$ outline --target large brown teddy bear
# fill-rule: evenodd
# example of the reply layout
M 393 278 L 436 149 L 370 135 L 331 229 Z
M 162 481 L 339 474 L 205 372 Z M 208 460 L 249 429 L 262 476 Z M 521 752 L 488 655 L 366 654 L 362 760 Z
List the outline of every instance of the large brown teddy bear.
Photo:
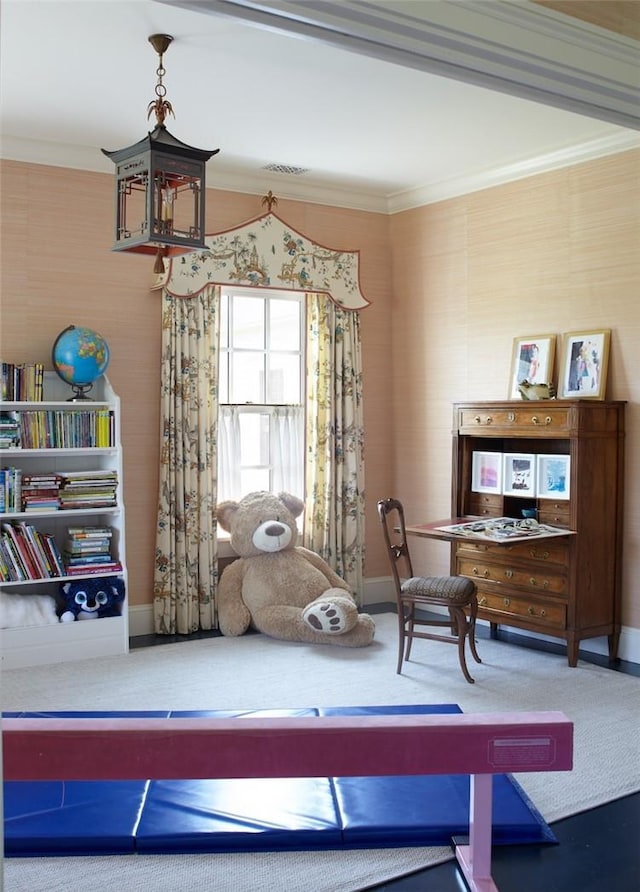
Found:
M 218 588 L 218 611 L 220 630 L 224 636 L 241 636 L 250 626 L 267 635 L 283 640 L 357 647 L 369 645 L 374 637 L 375 627 L 370 615 L 359 613 L 355 600 L 346 584 L 316 553 L 296 545 L 298 532 L 295 518 L 301 514 L 304 506 L 300 499 L 287 493 L 252 492 L 239 502 L 225 501 L 216 508 L 218 524 L 230 534 L 231 546 L 240 557 L 223 570 Z

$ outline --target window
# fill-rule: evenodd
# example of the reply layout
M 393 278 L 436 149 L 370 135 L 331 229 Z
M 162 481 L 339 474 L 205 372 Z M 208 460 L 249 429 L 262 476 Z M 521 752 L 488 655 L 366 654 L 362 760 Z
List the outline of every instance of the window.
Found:
M 287 491 L 304 498 L 304 295 L 279 291 L 226 288 L 221 295 L 218 452 L 218 501 L 237 499 L 254 490 Z

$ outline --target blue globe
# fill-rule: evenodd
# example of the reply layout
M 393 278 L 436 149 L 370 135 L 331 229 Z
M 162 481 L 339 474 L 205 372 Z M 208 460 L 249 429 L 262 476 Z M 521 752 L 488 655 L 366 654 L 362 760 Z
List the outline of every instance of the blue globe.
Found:
M 62 380 L 73 387 L 78 395 L 91 387 L 95 380 L 106 371 L 109 361 L 109 349 L 107 343 L 101 335 L 87 327 L 78 327 L 71 325 L 65 329 L 57 336 L 52 349 L 52 362 L 55 370 Z

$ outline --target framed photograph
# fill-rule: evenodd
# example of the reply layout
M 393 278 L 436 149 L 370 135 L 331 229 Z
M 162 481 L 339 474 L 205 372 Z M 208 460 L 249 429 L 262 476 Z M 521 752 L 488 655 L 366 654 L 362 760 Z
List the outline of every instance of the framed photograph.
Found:
M 503 494 L 531 498 L 536 496 L 535 480 L 536 476 L 536 454 L 505 453 L 503 457 Z
M 520 337 L 514 340 L 511 369 L 509 399 L 520 399 L 520 394 L 517 386 L 525 380 L 532 384 L 551 383 L 554 369 L 556 345 L 556 335 L 550 334 Z
M 502 472 L 503 458 L 502 453 L 496 452 L 476 452 L 474 451 L 472 455 L 472 481 L 471 490 L 475 492 L 486 493 L 501 494 L 502 490 Z
M 559 386 L 558 393 L 559 398 L 586 398 L 604 400 L 605 396 L 610 340 L 610 329 L 583 332 L 572 332 L 564 334 Z
M 538 454 L 537 459 L 537 497 L 542 498 L 548 498 L 566 500 L 570 499 L 570 455 L 557 455 Z

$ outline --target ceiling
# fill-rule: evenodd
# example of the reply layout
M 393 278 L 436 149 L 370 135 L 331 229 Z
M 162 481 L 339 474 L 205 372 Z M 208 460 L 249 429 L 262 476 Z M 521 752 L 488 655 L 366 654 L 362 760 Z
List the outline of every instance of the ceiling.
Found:
M 177 116 L 165 122 L 174 136 L 201 149 L 221 149 L 208 165 L 208 185 L 262 195 L 270 189 L 278 196 L 388 212 L 456 195 L 543 170 L 640 145 L 640 117 L 629 110 L 637 80 L 638 41 L 523 0 L 445 0 L 257 3 L 243 0 L 3 0 L 0 9 L 0 154 L 6 158 L 111 172 L 114 167 L 99 149 L 118 149 L 140 140 L 156 123 L 147 119 L 147 106 L 155 97 L 157 57 L 147 38 L 159 31 L 175 37 L 164 58 L 166 94 Z M 567 95 L 553 94 L 558 83 Z

